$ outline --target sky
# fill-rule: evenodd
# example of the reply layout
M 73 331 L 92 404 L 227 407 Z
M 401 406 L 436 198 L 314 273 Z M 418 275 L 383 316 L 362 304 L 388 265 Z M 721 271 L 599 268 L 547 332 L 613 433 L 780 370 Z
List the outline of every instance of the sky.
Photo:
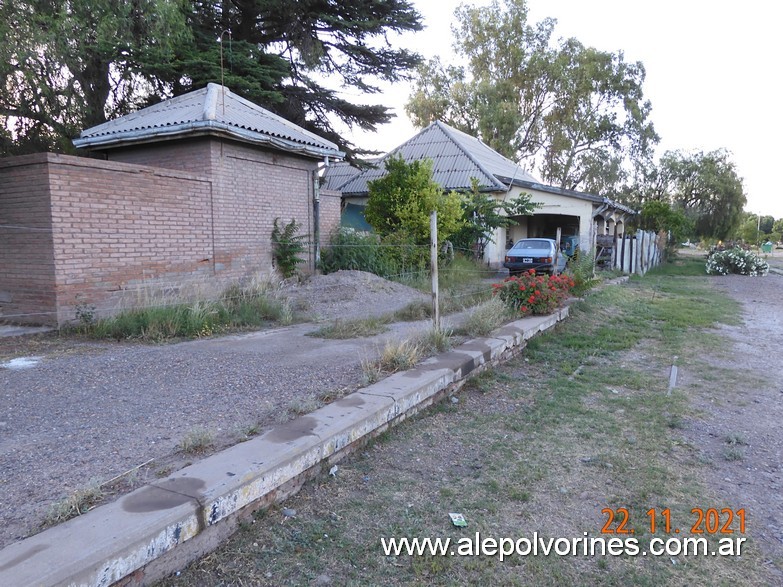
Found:
M 768 0 L 747 0 L 730 3 L 724 0 L 661 0 L 649 3 L 615 0 L 528 0 L 530 23 L 550 17 L 558 20 L 553 37 L 575 37 L 586 45 L 607 51 L 623 51 L 628 62 L 641 61 L 648 73 L 643 88 L 652 105 L 651 119 L 661 139 L 657 152 L 658 156 L 667 150 L 706 151 L 727 148 L 743 182 L 748 200 L 746 211 L 783 218 L 783 190 L 780 186 L 780 140 L 783 135 L 783 112 L 781 108 L 783 37 L 779 32 L 783 7 Z M 445 63 L 453 56 L 451 27 L 459 0 L 412 0 L 423 17 L 426 28 L 421 33 L 401 35 L 396 42 L 419 52 L 427 59 L 439 54 Z M 411 85 L 384 86 L 384 93 L 364 99 L 393 107 L 397 117 L 374 134 L 353 134 L 353 140 L 358 146 L 387 152 L 417 133 L 404 111 Z M 467 4 L 486 5 L 488 0 L 472 0 Z

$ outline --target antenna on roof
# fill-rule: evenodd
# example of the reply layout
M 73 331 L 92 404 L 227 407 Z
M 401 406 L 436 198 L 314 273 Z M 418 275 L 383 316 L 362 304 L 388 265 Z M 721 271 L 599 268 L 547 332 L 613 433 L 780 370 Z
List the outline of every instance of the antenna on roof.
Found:
M 220 70 L 221 68 L 222 106 L 223 114 L 225 117 L 225 96 L 224 73 L 223 50 L 223 36 L 227 33 L 229 36 L 229 54 L 232 55 L 231 47 L 232 39 L 231 30 L 222 30 L 219 40 L 220 44 Z

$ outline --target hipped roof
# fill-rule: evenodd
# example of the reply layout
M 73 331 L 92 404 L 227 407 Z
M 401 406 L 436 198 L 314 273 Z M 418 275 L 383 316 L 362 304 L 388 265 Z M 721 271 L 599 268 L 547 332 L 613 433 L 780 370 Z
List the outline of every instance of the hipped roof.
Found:
M 237 95 L 219 84 L 210 83 L 205 88 L 181 95 L 85 130 L 73 142 L 77 148 L 106 149 L 149 142 L 203 135 L 215 135 L 312 157 L 344 157 L 337 145 Z
M 341 186 L 334 186 L 346 196 L 359 196 L 368 194 L 368 182 L 382 177 L 386 174 L 385 161 L 390 157 L 400 156 L 407 162 L 428 159 L 433 161 L 433 179 L 445 190 L 467 190 L 471 188 L 471 178 L 477 178 L 481 191 L 506 191 L 510 184 L 519 185 L 524 181 L 537 183 L 536 179 L 515 163 L 495 151 L 479 140 L 440 121 L 435 121 L 416 135 L 380 159 L 375 167 L 367 169 L 351 178 Z
M 374 166 L 363 171 L 349 168 L 347 163 L 341 163 L 327 170 L 326 178 L 330 189 L 341 191 L 344 197 L 360 197 L 369 195 L 368 182 L 382 177 L 386 174 L 385 162 L 389 157 L 400 156 L 408 163 L 417 160 L 430 159 L 433 163 L 433 179 L 445 190 L 467 191 L 471 188 L 471 178 L 477 179 L 481 190 L 492 192 L 507 191 L 512 186 L 580 199 L 606 205 L 624 212 L 635 214 L 634 210 L 608 198 L 587 193 L 550 186 L 542 183 L 514 162 L 503 156 L 479 140 L 440 121 L 435 121 L 410 139 L 377 161 Z

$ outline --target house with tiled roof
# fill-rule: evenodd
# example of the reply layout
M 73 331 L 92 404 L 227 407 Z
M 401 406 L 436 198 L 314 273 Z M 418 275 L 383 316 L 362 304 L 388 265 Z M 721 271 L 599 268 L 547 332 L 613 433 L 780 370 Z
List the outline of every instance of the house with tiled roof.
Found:
M 516 163 L 501 155 L 479 140 L 440 121 L 435 121 L 417 134 L 378 160 L 375 165 L 363 171 L 342 163 L 329 167 L 326 176 L 326 186 L 343 194 L 343 224 L 361 227 L 361 209 L 365 206 L 369 193 L 369 182 L 385 175 L 384 161 L 390 157 L 401 157 L 408 162 L 427 159 L 433 162 L 433 178 L 444 190 L 466 192 L 471 189 L 473 179 L 477 180 L 481 190 L 499 199 L 510 200 L 523 193 L 531 194 L 533 201 L 540 205 L 532 217 L 515 217 L 517 224 L 509 229 L 498 229 L 485 253 L 485 260 L 495 266 L 501 266 L 506 249 L 518 239 L 527 237 L 554 236 L 559 227 L 563 235 L 578 237 L 581 247 L 588 250 L 592 248 L 596 235 L 616 231 L 622 234 L 626 221 L 636 212 L 607 198 L 587 193 L 545 185 Z
M 286 224 L 294 218 L 312 243 L 307 266 L 314 268 L 317 243 L 340 223 L 340 194 L 320 188 L 319 168 L 343 156 L 337 146 L 214 83 L 85 130 L 73 143 L 89 156 L 79 157 L 45 153 L 0 160 L 0 279 L 0 320 L 61 325 L 87 309 L 98 317 L 150 300 L 173 300 L 222 291 L 227 284 L 273 270 L 271 234 L 275 218 Z

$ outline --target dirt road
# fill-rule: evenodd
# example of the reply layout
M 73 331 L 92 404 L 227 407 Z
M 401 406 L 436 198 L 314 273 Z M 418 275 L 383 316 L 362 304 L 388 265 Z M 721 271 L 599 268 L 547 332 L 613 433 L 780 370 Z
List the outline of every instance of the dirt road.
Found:
M 783 354 L 780 349 L 783 338 L 783 276 L 772 274 L 765 277 L 726 276 L 714 279 L 714 286 L 740 303 L 743 311 L 742 324 L 735 326 L 721 326 L 721 333 L 725 338 L 727 351 L 710 357 L 717 369 L 729 367 L 737 376 L 724 385 L 718 381 L 709 386 L 696 399 L 696 407 L 704 412 L 703 419 L 693 422 L 687 431 L 690 441 L 701 449 L 704 455 L 712 464 L 709 482 L 716 494 L 731 503 L 731 507 L 746 509 L 756 538 L 771 559 L 783 560 L 783 438 Z

